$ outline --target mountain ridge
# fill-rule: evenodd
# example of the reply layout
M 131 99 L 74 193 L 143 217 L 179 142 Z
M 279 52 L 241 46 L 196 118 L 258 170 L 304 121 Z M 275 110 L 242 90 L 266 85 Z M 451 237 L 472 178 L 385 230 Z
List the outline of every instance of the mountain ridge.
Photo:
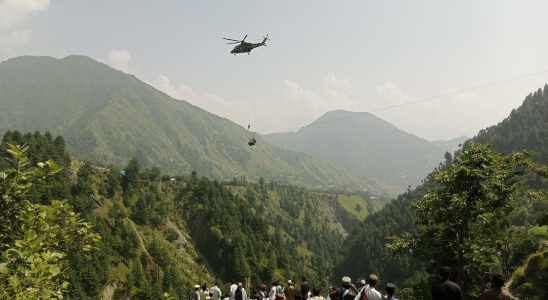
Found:
M 73 55 L 62 58 L 26 56 L 13 58 L 0 63 L 0 105 L 6 108 L 1 113 L 0 131 L 15 130 L 24 131 L 46 130 L 65 137 L 68 149 L 77 159 L 87 159 L 123 165 L 133 156 L 137 157 L 145 167 L 157 165 L 171 174 L 195 171 L 213 178 L 229 180 L 236 176 L 246 175 L 251 179 L 258 180 L 260 176 L 266 179 L 291 183 L 301 183 L 309 186 L 332 185 L 337 188 L 372 189 L 382 192 L 381 184 L 376 180 L 357 175 L 305 154 L 297 153 L 269 145 L 257 134 L 258 144 L 252 148 L 246 144 L 250 134 L 243 127 L 227 119 L 212 114 L 185 101 L 174 99 L 134 76 L 113 69 L 107 65 L 82 55 Z
M 310 124 L 295 132 L 264 135 L 264 138 L 271 143 L 290 150 L 303 152 L 315 157 L 324 159 L 336 165 L 368 177 L 378 178 L 406 189 L 408 185 L 418 185 L 423 178 L 442 161 L 445 150 L 436 146 L 427 140 L 401 130 L 394 125 L 369 113 L 360 113 L 343 110 L 334 110 L 326 113 Z

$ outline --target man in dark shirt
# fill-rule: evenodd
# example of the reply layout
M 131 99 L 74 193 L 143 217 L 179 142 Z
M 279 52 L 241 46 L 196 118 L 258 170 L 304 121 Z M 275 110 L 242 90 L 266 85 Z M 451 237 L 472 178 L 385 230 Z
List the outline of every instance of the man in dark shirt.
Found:
M 302 276 L 301 278 L 302 282 L 300 290 L 302 299 L 306 299 L 308 298 L 308 294 L 310 289 L 309 287 L 309 283 L 307 281 L 305 276 Z
M 432 300 L 462 300 L 463 296 L 461 288 L 455 283 L 449 280 L 450 275 L 450 271 L 449 267 L 441 267 L 438 271 L 439 273 L 440 281 L 432 286 Z
M 496 274 L 491 274 L 491 282 L 490 280 L 491 289 L 485 291 L 487 282 L 486 284 L 485 280 L 480 291 L 480 296 L 479 294 L 478 300 L 508 300 L 512 299 L 511 294 L 506 290 L 502 289 L 505 283 L 505 280 L 502 274 Z

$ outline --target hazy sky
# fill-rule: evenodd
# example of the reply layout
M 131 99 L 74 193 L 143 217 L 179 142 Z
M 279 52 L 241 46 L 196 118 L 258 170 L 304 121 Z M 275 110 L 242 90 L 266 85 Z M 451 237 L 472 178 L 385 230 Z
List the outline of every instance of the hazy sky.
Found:
M 21 55 L 46 55 L 60 58 L 73 54 L 87 55 L 122 71 L 133 74 L 175 98 L 186 100 L 211 112 L 228 118 L 261 133 L 293 130 L 309 123 L 328 111 L 338 109 L 367 111 L 533 73 L 548 69 L 548 1 L 332 1 L 138 1 L 0 0 L 0 60 Z M 403 130 L 431 140 L 452 138 L 463 134 L 471 136 L 484 127 L 495 124 L 507 116 L 512 108 L 519 106 L 527 94 L 548 83 L 548 72 L 540 75 L 375 113 Z M 253 50 L 251 55 L 229 55 L 233 45 L 226 45 L 223 37 L 239 39 L 248 34 L 246 41 L 257 41 L 268 32 L 270 39 L 268 46 Z

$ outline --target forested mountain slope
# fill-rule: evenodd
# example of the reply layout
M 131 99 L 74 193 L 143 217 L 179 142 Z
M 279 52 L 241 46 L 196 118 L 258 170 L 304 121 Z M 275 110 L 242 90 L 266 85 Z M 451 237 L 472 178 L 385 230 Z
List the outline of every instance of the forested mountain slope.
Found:
M 372 273 L 378 273 L 383 278 L 399 284 L 400 288 L 413 287 L 416 293 L 422 288 L 421 296 L 415 299 L 429 299 L 429 287 L 436 279 L 430 265 L 419 263 L 409 254 L 394 258 L 389 255 L 386 245 L 391 241 L 387 238 L 396 235 L 402 235 L 406 232 L 416 232 L 411 204 L 426 196 L 429 188 L 435 187 L 429 174 L 420 186 L 401 195 L 378 212 L 371 215 L 361 224 L 355 227 L 345 240 L 342 248 L 341 259 L 335 268 L 335 276 L 345 276 L 358 277 Z M 497 125 L 482 130 L 473 139 L 482 142 L 492 143 L 496 151 L 520 151 L 524 149 L 533 149 L 533 159 L 543 164 L 547 164 L 548 150 L 545 140 L 548 136 L 548 85 L 526 97 L 522 106 L 512 111 L 509 117 Z M 517 208 L 512 215 L 512 239 L 506 242 L 512 244 L 508 247 L 522 253 L 516 253 L 511 266 L 517 267 L 523 262 L 524 254 L 534 251 L 540 240 L 548 236 L 543 234 L 536 235 L 532 232 L 545 232 L 548 224 L 548 202 L 519 196 L 514 204 Z M 547 180 L 538 176 L 524 178 L 534 189 L 545 189 L 548 185 Z M 422 268 L 427 268 L 429 273 L 421 272 Z M 451 156 L 444 164 L 451 164 Z M 466 141 L 464 147 L 469 146 L 471 141 Z M 431 263 L 435 263 L 434 256 Z
M 480 130 L 478 134 L 471 139 L 473 140 L 491 143 L 497 151 L 518 151 L 523 149 L 527 149 L 533 151 L 533 158 L 543 164 L 548 164 L 548 85 L 544 85 L 544 89 L 539 88 L 536 92 L 527 95 L 521 106 L 513 110 L 508 117 L 496 125 Z
M 368 179 L 306 155 L 285 150 L 269 144 L 257 136 L 258 144 L 252 148 L 246 144 L 251 134 L 242 127 L 230 121 L 207 112 L 184 101 L 175 100 L 138 79 L 84 56 L 69 56 L 62 59 L 47 57 L 18 57 L 0 63 L 0 128 L 2 134 L 9 130 L 29 131 L 46 130 L 65 138 L 68 150 L 77 158 L 124 165 L 132 157 L 137 157 L 144 166 L 159 166 L 168 173 L 181 174 L 195 170 L 204 175 L 220 179 L 231 179 L 236 175 L 245 175 L 250 179 L 256 180 L 260 177 L 270 180 L 325 186 L 334 185 L 338 189 L 349 187 L 359 190 L 363 188 L 382 190 L 375 180 Z
M 66 169 L 50 178 L 51 189 L 43 190 L 38 187 L 31 189 L 31 200 L 46 204 L 53 199 L 65 199 L 89 221 L 94 224 L 93 230 L 101 235 L 102 239 L 88 261 L 81 252 L 71 257 L 70 294 L 73 299 L 98 299 L 103 295 L 108 299 L 163 299 L 163 293 L 168 292 L 177 299 L 186 299 L 193 285 L 220 280 L 223 291 L 227 291 L 229 280 L 233 278 L 246 283 L 249 291 L 257 289 L 260 283 L 267 283 L 274 279 L 295 279 L 304 274 L 316 285 L 327 286 L 327 279 L 345 235 L 366 216 L 380 207 L 380 203 L 370 199 L 372 193 L 342 194 L 310 191 L 300 187 L 260 179 L 258 183 L 236 180 L 223 184 L 194 173 L 183 176 L 162 176 L 159 168 L 153 167 L 142 170 L 137 159 L 130 159 L 124 176 L 114 164 L 103 168 L 92 163 L 71 160 L 64 146 L 64 139 L 50 134 L 12 132 L 4 136 L 0 155 L 0 170 L 8 168 L 6 143 L 29 145 L 30 165 L 50 157 L 55 159 Z
M 295 151 L 300 151 L 328 161 L 353 172 L 366 176 L 374 178 L 405 188 L 409 185 L 415 186 L 435 167 L 443 160 L 443 154 L 449 149 L 439 148 L 427 140 L 405 132 L 391 124 L 371 114 L 367 113 L 355 116 L 358 113 L 341 110 L 335 110 L 327 113 L 309 125 L 295 132 L 269 134 L 264 136 L 266 140 L 278 146 Z M 338 119 L 335 123 L 330 121 Z

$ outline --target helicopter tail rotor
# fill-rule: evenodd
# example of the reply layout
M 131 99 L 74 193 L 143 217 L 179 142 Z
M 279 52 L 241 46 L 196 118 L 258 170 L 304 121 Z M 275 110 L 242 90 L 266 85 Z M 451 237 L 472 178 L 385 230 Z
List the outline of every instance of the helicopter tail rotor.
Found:
M 265 38 L 263 35 L 263 39 L 262 43 L 265 47 L 267 45 L 265 44 L 267 40 L 271 40 L 268 38 L 268 33 Z

